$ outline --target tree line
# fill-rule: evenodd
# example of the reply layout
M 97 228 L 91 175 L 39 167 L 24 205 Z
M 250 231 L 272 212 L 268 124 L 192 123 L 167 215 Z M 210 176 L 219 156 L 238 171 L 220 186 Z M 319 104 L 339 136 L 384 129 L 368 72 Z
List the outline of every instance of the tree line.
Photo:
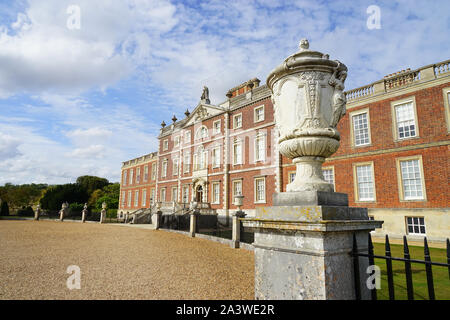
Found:
M 0 215 L 19 214 L 24 214 L 31 213 L 38 203 L 43 210 L 52 211 L 59 211 L 63 202 L 68 202 L 72 211 L 81 211 L 86 202 L 90 210 L 101 210 L 101 206 L 103 202 L 107 203 L 109 209 L 117 209 L 119 203 L 120 183 L 110 183 L 107 179 L 94 176 L 82 176 L 77 178 L 76 183 L 58 185 L 36 184 L 15 185 L 8 183 L 0 187 Z

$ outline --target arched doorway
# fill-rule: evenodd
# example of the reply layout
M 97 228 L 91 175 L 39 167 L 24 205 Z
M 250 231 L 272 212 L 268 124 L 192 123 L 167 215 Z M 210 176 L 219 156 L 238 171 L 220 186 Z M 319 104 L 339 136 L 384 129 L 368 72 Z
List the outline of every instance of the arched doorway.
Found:
M 196 190 L 195 197 L 195 201 L 199 203 L 203 202 L 203 189 L 202 185 L 199 185 Z

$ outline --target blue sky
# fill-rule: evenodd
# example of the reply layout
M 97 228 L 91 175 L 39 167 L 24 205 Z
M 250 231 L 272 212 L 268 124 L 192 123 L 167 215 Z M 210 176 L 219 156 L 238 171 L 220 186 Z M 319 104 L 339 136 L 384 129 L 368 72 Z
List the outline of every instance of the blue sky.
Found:
M 356 88 L 408 67 L 412 69 L 449 59 L 450 1 L 315 1 L 309 0 L 287 1 L 257 0 L 233 1 L 103 0 L 3 0 L 0 4 L 0 183 L 68 183 L 85 174 L 102 176 L 114 181 L 119 181 L 121 162 L 156 150 L 159 125 L 163 119 L 167 124 L 175 113 L 181 119 L 186 108 L 193 109 L 198 102 L 204 85 L 209 86 L 212 103 L 224 102 L 227 90 L 255 76 L 264 82 L 268 73 L 286 57 L 296 51 L 300 38 L 310 39 L 311 49 L 330 54 L 330 59 L 338 59 L 349 67 L 346 89 Z M 367 7 L 377 5 L 381 11 L 381 29 L 368 29 Z M 80 7 L 80 29 L 71 29 L 67 27 L 69 5 Z

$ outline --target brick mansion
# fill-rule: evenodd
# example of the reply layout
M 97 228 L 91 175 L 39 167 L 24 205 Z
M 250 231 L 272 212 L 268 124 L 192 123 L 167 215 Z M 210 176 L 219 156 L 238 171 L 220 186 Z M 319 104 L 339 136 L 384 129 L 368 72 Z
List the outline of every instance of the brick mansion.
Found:
M 406 235 L 410 238 L 419 238 L 425 235 L 431 240 L 442 241 L 450 236 L 449 200 L 450 92 L 450 60 L 412 70 L 408 69 L 389 75 L 378 81 L 346 92 L 347 111 L 337 128 L 341 135 L 340 146 L 337 152 L 325 161 L 322 168 L 325 180 L 333 185 L 336 192 L 348 194 L 349 206 L 369 208 L 369 217 L 384 221 L 383 227 L 375 233 L 399 237 Z M 224 102 L 214 105 L 210 103 L 208 88 L 204 88 L 198 104 L 190 113 L 187 109 L 182 119 L 172 118 L 169 124 L 161 123 L 158 151 L 124 162 L 122 167 L 120 199 L 118 214 L 130 213 L 143 208 L 150 208 L 157 202 L 169 212 L 184 208 L 192 202 L 202 203 L 202 209 L 227 220 L 237 209 L 233 202 L 236 195 L 244 195 L 243 209 L 248 216 L 252 216 L 256 207 L 272 205 L 272 194 L 286 191 L 286 187 L 295 177 L 295 164 L 279 154 L 270 88 L 255 78 L 230 89 Z

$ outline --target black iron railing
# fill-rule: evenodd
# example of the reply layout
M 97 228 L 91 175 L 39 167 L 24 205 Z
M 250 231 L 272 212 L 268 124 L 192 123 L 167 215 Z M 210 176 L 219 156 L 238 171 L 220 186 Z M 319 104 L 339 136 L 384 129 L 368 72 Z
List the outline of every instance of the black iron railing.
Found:
M 414 289 L 411 266 L 412 263 L 421 264 L 425 264 L 426 277 L 427 281 L 428 295 L 430 300 L 435 300 L 435 291 L 433 277 L 432 266 L 444 267 L 448 268 L 448 275 L 450 280 L 450 243 L 448 238 L 446 242 L 446 249 L 447 263 L 435 262 L 431 261 L 429 246 L 426 237 L 424 237 L 424 260 L 412 259 L 411 260 L 409 248 L 406 236 L 403 237 L 403 246 L 404 258 L 392 257 L 390 244 L 388 235 L 386 235 L 385 242 L 385 255 L 375 255 L 371 235 L 368 236 L 368 253 L 362 253 L 358 252 L 358 247 L 355 233 L 353 236 L 353 247 L 352 252 L 354 272 L 355 290 L 355 296 L 357 300 L 361 300 L 361 285 L 360 276 L 359 257 L 367 257 L 369 261 L 369 265 L 375 265 L 374 259 L 384 259 L 386 263 L 387 278 L 389 295 L 389 300 L 395 300 L 394 279 L 394 275 L 392 267 L 392 261 L 400 261 L 404 262 L 407 294 L 408 300 L 414 300 Z M 377 300 L 377 288 L 369 289 L 371 292 L 371 296 L 372 300 Z

